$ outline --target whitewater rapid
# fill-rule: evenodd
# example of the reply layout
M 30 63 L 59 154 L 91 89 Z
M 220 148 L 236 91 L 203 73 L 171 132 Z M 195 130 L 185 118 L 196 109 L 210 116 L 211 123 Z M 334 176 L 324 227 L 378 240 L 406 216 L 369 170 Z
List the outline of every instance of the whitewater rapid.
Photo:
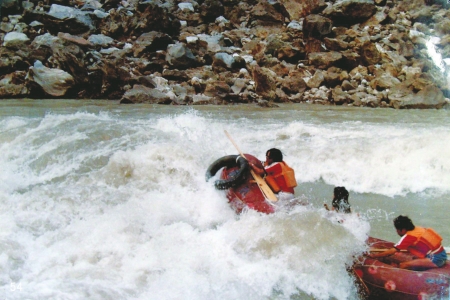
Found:
M 418 225 L 434 226 L 444 237 L 444 242 L 450 239 L 445 213 L 450 193 L 450 161 L 446 150 L 450 147 L 449 111 L 399 111 L 383 109 L 336 108 L 304 105 L 288 105 L 272 110 L 251 106 L 229 107 L 172 107 L 145 105 L 122 106 L 109 102 L 51 102 L 6 101 L 2 105 L 0 120 L 0 180 L 0 299 L 359 299 L 354 280 L 347 270 L 355 257 L 365 249 L 365 239 L 370 235 L 393 240 L 397 238 L 392 227 L 392 218 L 401 213 L 409 214 Z M 238 153 L 224 134 L 224 129 L 229 132 L 242 150 L 263 159 L 265 150 L 276 146 L 282 150 L 289 165 L 295 169 L 297 182 L 296 195 L 308 205 L 267 215 L 248 210 L 238 217 L 229 207 L 223 192 L 214 189 L 213 180 L 205 182 L 205 170 L 218 157 Z M 350 191 L 350 202 L 358 213 L 340 224 L 339 218 L 323 209 L 323 203 L 331 203 L 332 189 L 335 185 L 344 186 Z

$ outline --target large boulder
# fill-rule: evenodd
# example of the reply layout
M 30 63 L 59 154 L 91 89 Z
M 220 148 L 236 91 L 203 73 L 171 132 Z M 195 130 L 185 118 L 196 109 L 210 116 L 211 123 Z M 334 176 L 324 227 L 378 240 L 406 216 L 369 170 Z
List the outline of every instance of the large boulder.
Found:
M 313 76 L 309 77 L 307 81 L 306 82 L 307 86 L 312 89 L 315 88 L 319 88 L 325 80 L 325 72 L 321 70 L 317 70 L 314 74 Z
M 91 46 L 91 43 L 86 40 L 86 39 L 68 34 L 63 34 L 61 33 L 57 35 L 59 39 L 54 41 L 51 47 L 52 52 L 49 60 L 56 62 L 52 65 L 62 70 L 64 70 L 70 73 L 77 84 L 84 84 L 89 83 L 88 72 L 86 68 L 86 63 L 84 59 L 87 51 Z
M 46 61 L 52 54 L 52 45 L 57 41 L 59 41 L 59 38 L 50 34 L 51 33 L 46 33 L 42 35 L 40 35 L 35 37 L 30 46 L 30 52 L 29 59 L 33 61 L 38 60 L 42 61 Z
M 261 1 L 251 9 L 250 14 L 250 20 L 252 23 L 252 25 L 273 25 L 277 24 L 279 25 L 283 24 L 285 20 L 285 16 L 281 12 L 277 11 L 275 7 L 271 5 L 268 1 Z
M 302 72 L 296 71 L 292 71 L 294 72 L 290 72 L 288 76 L 282 81 L 282 88 L 285 92 L 293 94 L 302 93 L 306 90 L 307 86 L 303 77 L 303 76 Z
M 157 89 L 150 88 L 146 86 L 135 84 L 133 88 L 125 92 L 125 93 L 119 103 L 127 104 L 132 103 L 140 103 L 161 104 L 168 104 L 172 102 L 172 101 L 168 95 L 164 93 Z
M 35 20 L 41 22 L 49 32 L 55 35 L 59 32 L 74 34 L 80 34 L 95 30 L 95 25 L 89 14 L 87 12 L 71 7 L 56 4 L 52 4 L 48 12 L 26 10 L 25 15 L 27 19 Z
M 26 47 L 30 44 L 30 40 L 26 34 L 19 32 L 12 31 L 12 32 L 7 33 L 4 37 L 3 42 L 3 46 L 12 49 L 22 49 Z
M 332 32 L 332 25 L 333 27 L 332 21 L 328 18 L 319 15 L 313 14 L 306 17 L 303 22 L 303 33 L 305 37 L 313 37 L 320 38 L 329 34 Z
M 64 41 L 75 44 L 78 46 L 88 48 L 92 48 L 95 46 L 91 42 L 82 37 L 74 35 L 67 33 L 61 33 L 61 32 L 57 34 L 58 38 Z
M 321 69 L 328 69 L 329 67 L 338 65 L 340 61 L 341 61 L 343 57 L 341 53 L 334 51 L 330 51 L 332 52 L 317 52 L 309 53 L 308 56 L 308 60 L 309 64 Z
M 205 88 L 204 95 L 214 98 L 219 99 L 223 99 L 227 98 L 229 93 L 232 92 L 231 88 L 226 82 L 222 81 L 211 81 L 209 82 L 208 82 Z
M 177 44 L 172 44 L 167 47 L 166 61 L 174 68 L 182 69 L 186 69 L 192 67 L 197 63 L 196 58 L 191 51 L 185 44 L 181 43 L 175 43 Z
M 74 25 L 70 27 L 66 27 L 64 32 L 73 33 L 80 33 L 95 29 L 94 23 L 88 13 L 82 10 L 75 8 L 56 4 L 52 4 L 48 13 L 48 15 L 53 17 L 59 20 L 66 22 L 67 25 Z
M 349 47 L 349 43 L 344 40 L 340 38 L 329 38 L 327 37 L 323 39 L 325 46 L 328 50 L 334 51 L 338 51 L 345 50 Z
M 401 83 L 398 79 L 388 74 L 384 74 L 379 77 L 374 78 L 370 83 L 371 88 L 381 91 L 382 90 L 389 89 Z
M 312 13 L 316 13 L 320 11 L 327 6 L 324 0 L 278 0 L 283 4 L 290 16 L 292 20 L 297 20 L 302 18 Z
M 227 53 L 221 52 L 214 54 L 212 65 L 213 69 L 213 70 L 217 70 L 217 72 L 219 72 L 224 69 L 232 69 L 233 64 L 235 63 L 235 59 L 234 56 Z
M 68 73 L 62 70 L 58 69 L 48 68 L 43 65 L 41 61 L 36 61 L 32 67 L 30 67 L 29 72 L 27 78 L 31 81 L 37 83 L 43 90 L 47 94 L 56 97 L 61 97 L 65 95 L 68 89 L 74 86 L 74 78 Z
M 140 57 L 146 53 L 150 52 L 154 52 L 160 50 L 166 50 L 168 45 L 174 42 L 171 37 L 166 34 L 160 32 L 154 31 L 149 31 L 151 32 L 144 33 L 137 38 L 134 44 L 133 51 L 133 55 L 136 57 Z
M 361 56 L 357 53 L 351 50 L 347 50 L 340 52 L 342 56 L 342 67 L 344 67 L 348 70 L 351 70 L 357 67 L 361 64 Z
M 392 87 L 388 93 L 388 98 L 391 106 L 397 109 L 423 109 L 438 108 L 442 108 L 447 102 L 442 91 L 434 85 L 428 85 L 418 92 L 414 94 L 405 84 L 402 84 Z
M 14 71 L 21 70 L 28 70 L 29 66 L 29 65 L 25 58 L 14 53 L 16 51 L 9 49 L 5 47 L 0 47 L 0 74 L 7 74 Z
M 0 80 L 0 98 L 8 98 L 25 97 L 29 96 L 30 91 L 26 85 L 25 76 L 27 72 L 21 71 L 17 71 L 6 75 Z
M 333 89 L 332 90 L 332 95 L 331 95 L 333 102 L 337 105 L 341 105 L 354 102 L 354 101 L 351 97 L 351 96 L 348 92 L 343 90 L 340 86 L 338 86 Z
M 255 83 L 256 92 L 260 95 L 266 100 L 274 100 L 277 98 L 276 93 L 277 82 L 276 77 L 276 73 L 266 68 L 255 65 L 253 68 L 252 73 L 253 79 Z
M 375 44 L 369 41 L 367 41 L 361 46 L 360 53 L 361 58 L 363 62 L 367 65 L 373 65 L 378 63 L 381 59 L 381 54 L 378 50 Z
M 337 1 L 332 5 L 323 10 L 322 14 L 326 17 L 332 19 L 335 24 L 341 24 L 352 25 L 367 20 L 377 12 L 376 6 L 373 0 L 345 0 L 341 1 Z
M 111 37 L 101 34 L 92 34 L 94 35 L 90 35 L 87 41 L 94 46 L 98 48 L 106 48 L 112 45 L 114 41 Z

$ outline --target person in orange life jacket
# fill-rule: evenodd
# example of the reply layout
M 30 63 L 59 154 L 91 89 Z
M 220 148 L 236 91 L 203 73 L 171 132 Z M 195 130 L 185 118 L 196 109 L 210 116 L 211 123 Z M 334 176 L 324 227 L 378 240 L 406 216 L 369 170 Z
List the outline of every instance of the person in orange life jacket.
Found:
M 296 183 L 294 170 L 287 165 L 283 160 L 283 154 L 278 148 L 272 148 L 266 151 L 266 159 L 263 163 L 264 169 L 258 167 L 253 164 L 250 164 L 251 167 L 256 173 L 262 177 L 266 176 L 265 179 L 267 183 L 270 187 L 275 194 L 276 192 L 278 200 L 289 200 L 294 198 L 294 188 L 297 184 Z
M 334 190 L 333 195 L 332 206 L 331 210 L 334 211 L 338 212 L 351 213 L 351 207 L 348 201 L 349 193 L 346 189 L 345 187 L 335 187 Z M 327 204 L 324 204 L 324 206 L 328 211 L 329 209 Z
M 401 215 L 394 219 L 394 225 L 398 234 L 401 238 L 399 242 L 392 248 L 377 254 L 368 255 L 373 258 L 389 256 L 401 250 L 406 250 L 418 258 L 408 261 L 398 264 L 400 268 L 417 270 L 421 270 L 440 267 L 444 266 L 447 260 L 447 255 L 445 250 L 441 243 L 442 239 L 435 231 L 430 228 L 425 228 L 414 225 L 409 217 Z

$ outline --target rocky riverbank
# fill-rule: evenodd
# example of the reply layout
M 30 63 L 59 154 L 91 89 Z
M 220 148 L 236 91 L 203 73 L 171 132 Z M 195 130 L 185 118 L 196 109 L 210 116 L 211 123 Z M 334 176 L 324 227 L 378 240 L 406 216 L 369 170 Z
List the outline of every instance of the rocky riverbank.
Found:
M 157 0 L 57 0 L 37 1 L 3 0 L 1 11 L 0 38 L 2 43 L 0 59 L 0 98 L 39 98 L 120 99 L 120 103 L 154 103 L 179 105 L 257 103 L 262 106 L 271 106 L 285 102 L 403 108 L 440 108 L 449 107 L 450 88 L 450 5 L 446 2 L 371 0 L 345 0 L 333 2 L 294 0 L 201 0 L 169 1 Z

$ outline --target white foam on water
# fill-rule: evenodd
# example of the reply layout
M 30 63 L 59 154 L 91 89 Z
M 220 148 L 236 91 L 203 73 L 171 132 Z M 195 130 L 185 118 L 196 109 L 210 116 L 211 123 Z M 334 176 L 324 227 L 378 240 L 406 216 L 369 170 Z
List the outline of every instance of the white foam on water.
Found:
M 285 118 L 269 119 L 257 114 L 214 109 L 208 112 L 188 110 L 163 113 L 122 114 L 81 112 L 61 114 L 47 114 L 41 117 L 9 117 L 0 121 L 0 142 L 2 171 L 0 175 L 0 295 L 9 299 L 287 299 L 294 296 L 303 299 L 357 299 L 358 295 L 352 278 L 346 269 L 365 248 L 364 242 L 370 231 L 368 214 L 341 216 L 310 205 L 300 206 L 268 215 L 249 210 L 238 217 L 229 206 L 224 193 L 214 189 L 213 180 L 205 181 L 206 168 L 217 158 L 238 152 L 222 132 L 227 129 L 242 151 L 263 158 L 267 148 L 278 147 L 285 153 L 287 162 L 295 169 L 298 182 L 324 181 L 330 185 L 344 185 L 352 191 L 393 195 L 430 189 L 447 193 L 450 169 L 444 152 L 450 140 L 448 129 L 441 126 L 413 128 L 400 124 L 318 123 L 298 120 L 288 113 Z M 12 291 L 12 285 L 20 284 L 21 290 Z
M 339 126 L 314 126 L 298 122 L 293 122 L 287 127 L 274 130 L 259 137 L 264 140 L 271 140 L 264 149 L 276 145 L 284 152 L 286 160 L 296 171 L 297 180 L 301 182 L 313 182 L 321 179 L 332 185 L 343 185 L 359 193 L 377 193 L 389 196 L 404 195 L 409 192 L 419 192 L 429 189 L 434 189 L 449 193 L 450 183 L 450 162 L 447 158 L 446 150 L 450 145 L 450 132 L 445 128 L 416 128 L 409 126 L 364 125 L 359 122 L 351 124 L 343 124 Z

